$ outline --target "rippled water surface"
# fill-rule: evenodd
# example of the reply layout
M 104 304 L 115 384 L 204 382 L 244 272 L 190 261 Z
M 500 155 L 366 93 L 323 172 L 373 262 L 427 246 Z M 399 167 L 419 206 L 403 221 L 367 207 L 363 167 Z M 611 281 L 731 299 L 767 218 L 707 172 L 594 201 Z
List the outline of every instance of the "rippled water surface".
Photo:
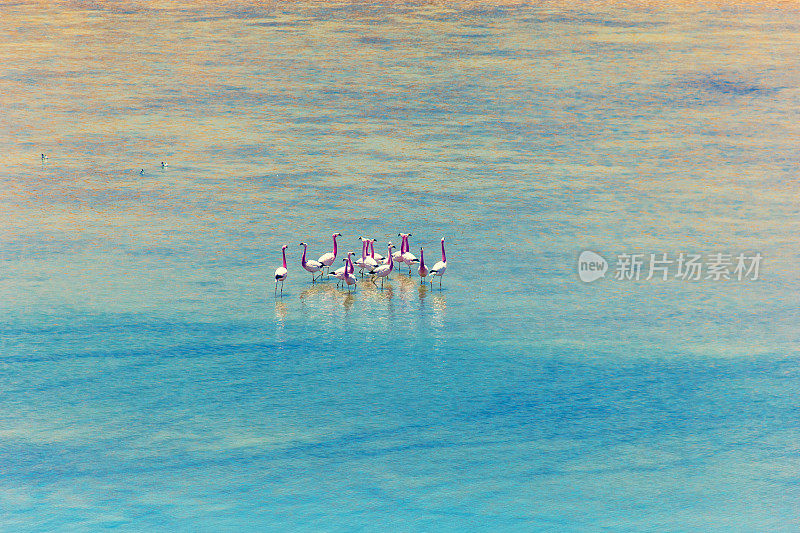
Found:
M 55 4 L 0 1 L 0 495 L 0 528 L 16 531 L 53 529 L 394 531 L 467 530 L 797 530 L 800 499 L 798 174 L 800 170 L 800 12 L 791 4 L 457 4 L 72 2 Z M 360 251 L 358 236 L 377 237 L 379 252 L 401 232 L 411 232 L 412 252 L 436 262 L 440 237 L 447 237 L 448 270 L 440 290 L 403 270 L 383 289 L 362 282 L 352 294 L 329 283 L 313 284 L 298 264 L 301 240 L 314 258 L 331 249 L 330 234 L 341 231 L 340 251 Z M 577 255 L 588 248 L 612 262 L 619 253 L 761 253 L 764 258 L 758 281 L 613 280 L 579 281 Z M 289 280 L 276 298 L 272 279 L 282 244 L 289 244 Z

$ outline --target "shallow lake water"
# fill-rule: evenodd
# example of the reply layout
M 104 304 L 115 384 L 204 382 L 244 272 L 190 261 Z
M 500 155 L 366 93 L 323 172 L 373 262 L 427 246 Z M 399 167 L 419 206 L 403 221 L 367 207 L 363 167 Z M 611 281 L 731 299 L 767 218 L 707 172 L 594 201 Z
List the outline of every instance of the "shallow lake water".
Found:
M 391 531 L 468 530 L 797 530 L 800 498 L 798 174 L 800 170 L 800 11 L 791 4 L 526 4 L 71 2 L 57 3 L 0 2 L 0 528 L 17 531 L 65 529 Z M 311 280 L 298 264 L 303 240 L 313 259 L 330 249 L 333 232 L 342 232 L 339 252 L 360 251 L 359 236 L 378 238 L 377 252 L 407 231 L 415 255 L 423 245 L 428 265 L 440 259 L 439 238 L 446 237 L 449 266 L 440 290 L 402 268 L 383 289 L 362 281 L 354 292 Z M 615 260 L 622 254 L 762 254 L 759 279 L 614 279 Z M 605 278 L 586 284 L 578 278 L 578 255 L 592 249 L 611 264 Z M 272 276 L 288 243 L 289 277 L 277 297 Z

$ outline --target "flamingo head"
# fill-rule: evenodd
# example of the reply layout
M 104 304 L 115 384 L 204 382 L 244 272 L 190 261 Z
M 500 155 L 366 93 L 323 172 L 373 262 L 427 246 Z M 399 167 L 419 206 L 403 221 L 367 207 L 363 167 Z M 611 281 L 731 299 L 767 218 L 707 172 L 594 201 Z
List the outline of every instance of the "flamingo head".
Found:
M 303 242 L 299 243 L 300 246 L 307 246 L 307 244 Z
M 282 250 L 286 250 L 284 249 L 288 248 L 288 245 L 283 245 L 282 248 Z

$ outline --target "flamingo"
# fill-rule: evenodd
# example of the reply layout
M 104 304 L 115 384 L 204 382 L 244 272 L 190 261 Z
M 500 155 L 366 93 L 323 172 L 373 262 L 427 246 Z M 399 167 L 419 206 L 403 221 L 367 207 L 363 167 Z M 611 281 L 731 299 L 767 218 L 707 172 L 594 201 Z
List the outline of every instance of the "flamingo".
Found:
M 439 283 L 441 288 L 442 276 L 446 273 L 447 263 L 445 252 L 445 238 L 441 238 L 441 242 L 442 260 L 434 264 L 430 271 L 430 276 L 439 276 Z M 431 279 L 431 285 L 433 282 Z
M 48 156 L 43 153 L 42 152 L 41 157 L 42 161 L 44 161 L 48 159 Z
M 398 264 L 402 263 L 402 256 L 404 252 L 405 254 L 406 248 L 406 238 L 412 234 L 397 234 L 402 237 L 400 250 L 396 251 L 392 256 L 394 262 Z
M 336 238 L 342 234 L 336 233 L 332 235 L 333 243 L 333 251 L 323 254 L 317 261 L 327 268 L 329 273 L 329 268 L 335 260 L 337 255 L 337 245 Z
M 410 246 L 408 238 L 412 235 L 408 233 L 405 237 L 405 245 L 406 251 L 402 254 L 401 258 L 404 263 L 409 267 L 409 276 L 411 273 L 411 265 L 419 261 L 410 251 Z
M 362 278 L 364 270 L 367 270 L 371 273 L 378 265 L 377 261 L 368 254 L 368 250 L 370 245 L 370 239 L 359 237 L 362 242 L 362 254 L 361 258 L 357 260 L 355 264 L 361 269 Z
M 379 264 L 374 252 L 374 243 L 377 242 L 375 239 L 365 239 L 367 246 L 368 255 L 364 259 L 366 266 L 370 273 L 376 268 Z
M 363 269 L 365 265 L 367 242 L 365 238 L 359 237 L 362 243 L 362 249 L 361 256 L 356 260 L 354 264 L 360 268 Z
M 166 168 L 168 165 L 167 163 L 162 161 L 161 164 L 162 169 Z
M 301 242 L 300 245 L 304 247 L 303 254 L 301 260 L 301 266 L 307 271 L 312 274 L 312 283 L 316 281 L 315 273 L 320 271 L 323 267 L 322 263 L 314 260 L 306 260 L 307 243 Z
M 387 263 L 379 266 L 372 272 L 373 276 L 371 280 L 374 284 L 376 278 L 379 277 L 381 278 L 381 289 L 383 289 L 384 282 L 384 278 L 388 277 L 392 271 L 393 267 L 392 250 L 394 248 L 393 244 L 389 241 L 388 246 Z
M 425 284 L 425 279 L 429 274 L 429 270 L 425 264 L 424 259 L 424 251 L 422 247 L 420 249 L 420 257 L 419 262 L 418 273 L 421 279 L 421 285 Z
M 348 291 L 350 286 L 354 286 L 354 289 L 357 289 L 356 285 L 358 281 L 356 277 L 353 274 L 355 269 L 353 264 L 348 254 L 347 262 L 347 266 L 345 272 L 345 276 L 344 280 L 348 287 Z
M 386 258 L 380 254 L 375 252 L 374 249 L 374 245 L 377 241 L 373 239 L 371 240 L 370 241 L 370 256 L 379 264 L 385 264 L 385 260 Z
M 334 271 L 334 273 L 328 275 L 336 278 L 340 281 L 344 281 L 345 277 L 345 273 L 348 267 L 347 268 L 347 264 L 345 266 L 338 269 Z M 352 254 L 353 255 L 355 254 L 352 251 L 347 253 L 347 259 L 342 260 L 347 262 Z M 337 282 L 338 287 L 339 282 Z
M 275 274 L 275 292 L 277 292 L 277 285 L 280 280 L 281 284 L 281 296 L 284 282 L 288 275 L 287 264 L 286 259 L 286 255 L 285 251 L 288 245 L 282 245 L 283 266 L 276 269 Z

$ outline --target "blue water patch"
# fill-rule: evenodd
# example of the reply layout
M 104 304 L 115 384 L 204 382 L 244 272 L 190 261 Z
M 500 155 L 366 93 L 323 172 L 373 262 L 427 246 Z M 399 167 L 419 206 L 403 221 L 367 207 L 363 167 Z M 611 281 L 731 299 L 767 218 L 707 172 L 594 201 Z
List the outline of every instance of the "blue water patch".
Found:
M 798 379 L 796 181 L 795 107 L 790 88 L 800 69 L 793 52 L 789 8 L 747 8 L 746 20 L 730 22 L 728 10 L 515 6 L 466 9 L 428 4 L 294 4 L 280 7 L 193 6 L 143 10 L 122 1 L 107 39 L 86 39 L 104 23 L 96 13 L 66 6 L 34 16 L 10 7 L 3 23 L 25 30 L 0 37 L 20 54 L 9 56 L 2 80 L 8 101 L 2 147 L 0 255 L 0 523 L 15 531 L 50 529 L 329 530 L 782 530 L 794 523 L 800 488 L 796 460 Z M 332 250 L 332 233 L 341 232 L 334 269 L 369 236 L 380 254 L 410 232 L 410 251 L 430 265 L 439 260 L 444 237 L 449 269 L 440 284 L 421 281 L 416 267 L 397 266 L 386 283 L 358 275 L 357 288 L 341 288 L 300 268 L 303 241 L 312 260 Z M 765 258 L 759 280 L 646 279 L 649 254 L 761 252 Z M 583 251 L 594 251 L 610 263 L 604 279 L 580 281 L 577 260 Z M 615 279 L 618 256 L 634 252 L 645 259 L 640 280 Z M 273 281 L 285 246 L 289 275 L 282 287 Z M 42 35 L 59 37 L 43 49 Z

